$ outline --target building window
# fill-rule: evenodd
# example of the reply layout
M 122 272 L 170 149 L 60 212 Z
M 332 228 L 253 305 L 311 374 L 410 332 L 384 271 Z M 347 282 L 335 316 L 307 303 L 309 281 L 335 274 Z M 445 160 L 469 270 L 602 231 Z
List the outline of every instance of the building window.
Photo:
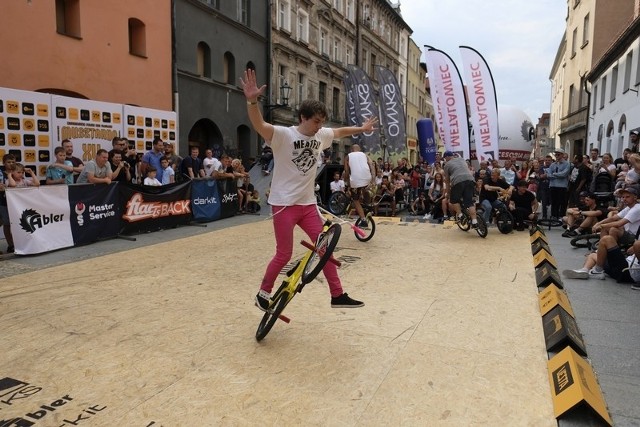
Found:
M 626 57 L 625 64 L 625 72 L 623 84 L 623 93 L 627 92 L 629 90 L 630 86 L 632 69 L 633 57 L 633 51 L 628 52 L 628 53 Z
M 325 82 L 319 82 L 319 87 L 318 100 L 321 102 L 326 104 L 326 94 L 327 86 Z
M 209 46 L 204 42 L 200 42 L 197 46 L 197 74 L 201 77 L 211 78 L 211 51 Z
M 589 14 L 587 14 L 584 19 L 583 23 L 582 40 L 582 47 L 584 47 L 589 41 Z
M 305 90 L 305 81 L 306 83 L 305 75 L 300 73 L 297 77 L 297 102 L 300 103 L 304 100 L 306 99 Z
M 286 66 L 280 64 L 279 66 L 278 64 L 278 84 L 276 85 L 278 88 L 282 87 L 286 82 L 288 86 L 287 78 L 288 72 Z M 277 89 L 278 93 L 275 96 L 276 99 L 278 99 L 278 103 L 284 103 L 284 99 L 280 99 L 281 95 L 280 91 L 281 90 Z
M 369 64 L 368 57 L 368 51 L 365 49 L 363 49 L 362 54 L 362 69 L 364 70 L 368 70 L 369 66 L 367 65 Z
M 327 36 L 328 38 L 327 32 L 325 29 L 321 28 L 320 30 L 319 47 L 318 47 L 320 54 L 324 55 L 328 55 Z
M 606 96 L 606 86 L 607 80 L 606 76 L 602 78 L 601 85 L 600 104 L 600 109 L 604 108 Z
M 370 68 L 368 71 L 368 72 L 372 77 L 374 74 L 377 57 L 376 55 L 372 53 L 371 55 Z
M 337 62 L 342 63 L 341 41 L 341 40 L 337 38 L 334 38 L 333 49 L 333 60 Z
M 80 0 L 56 0 L 55 4 L 56 6 L 56 28 L 58 33 L 69 36 L 79 38 L 81 37 L 80 18 Z
M 612 72 L 611 81 L 611 85 L 610 102 L 612 102 L 615 100 L 617 91 L 618 69 L 618 66 L 617 65 L 613 67 Z
M 577 43 L 577 29 L 576 27 L 573 31 L 572 36 L 571 54 L 571 58 L 572 58 L 576 55 Z
M 250 15 L 249 0 L 238 0 L 238 21 L 247 26 L 251 25 L 250 24 Z
M 346 65 L 348 65 L 352 63 L 352 52 L 351 47 L 346 47 L 345 57 Z
M 146 28 L 144 23 L 138 19 L 134 18 L 129 18 L 128 22 L 129 36 L 129 53 L 133 55 L 139 56 L 146 57 Z
M 633 85 L 638 86 L 640 83 L 640 51 L 639 53 L 636 60 L 636 69 L 635 84 Z
M 335 0 L 333 1 L 334 7 L 338 12 L 342 14 L 343 12 L 342 0 Z
M 303 43 L 308 43 L 309 37 L 309 18 L 307 13 L 299 10 L 298 15 L 298 24 L 297 33 L 298 41 L 305 42 Z
M 569 89 L 569 105 L 568 112 L 569 114 L 573 112 L 574 112 L 576 105 L 576 91 L 574 85 L 572 84 Z
M 598 96 L 598 89 L 597 84 L 593 86 L 593 90 L 592 95 L 593 93 L 592 108 L 592 114 L 595 114 L 596 112 Z
M 346 0 L 346 17 L 349 21 L 354 22 L 354 12 L 355 14 L 354 0 Z
M 290 31 L 290 11 L 289 2 L 285 0 L 280 0 L 278 4 L 278 27 L 286 31 Z
M 336 88 L 333 88 L 332 101 L 332 118 L 333 118 L 335 122 L 340 116 L 339 114 L 340 110 L 340 89 Z
M 223 62 L 223 79 L 224 83 L 229 84 L 234 84 L 236 75 L 235 68 L 235 59 L 232 53 L 227 51 L 224 55 Z

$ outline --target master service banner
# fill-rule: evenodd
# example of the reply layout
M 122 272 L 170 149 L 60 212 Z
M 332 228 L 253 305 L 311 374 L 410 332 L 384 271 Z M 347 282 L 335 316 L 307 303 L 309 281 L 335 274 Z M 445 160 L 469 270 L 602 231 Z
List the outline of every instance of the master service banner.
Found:
M 68 193 L 68 185 L 52 185 L 51 186 L 16 188 L 7 188 L 6 193 L 12 233 L 14 241 L 15 253 L 21 255 L 35 254 L 73 246 L 74 243 L 70 225 L 70 215 Z
M 120 221 L 121 211 L 118 190 L 119 183 L 115 182 L 110 184 L 77 184 L 68 186 L 70 213 L 71 217 L 70 224 L 75 246 L 83 245 L 95 242 L 102 239 L 117 237 L 121 225 Z
M 497 101 L 494 81 L 488 65 L 480 53 L 468 46 L 459 46 L 462 59 L 470 110 L 470 118 L 473 126 L 474 140 L 477 159 L 483 161 L 497 159 L 499 151 L 499 135 Z

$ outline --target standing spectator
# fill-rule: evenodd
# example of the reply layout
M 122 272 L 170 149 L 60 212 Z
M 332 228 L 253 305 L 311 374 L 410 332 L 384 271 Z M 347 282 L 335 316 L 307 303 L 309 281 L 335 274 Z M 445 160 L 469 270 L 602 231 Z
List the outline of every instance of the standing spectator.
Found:
M 5 154 L 2 158 L 3 164 L 0 170 L 0 220 L 2 223 L 3 231 L 7 244 L 7 253 L 14 253 L 14 244 L 10 226 L 10 220 L 8 210 L 6 195 L 7 178 L 14 168 L 16 163 L 16 157 L 12 154 Z
M 623 151 L 623 155 L 622 157 L 615 160 L 614 164 L 619 172 L 620 171 L 623 164 L 625 164 L 629 165 L 628 157 L 632 152 L 630 148 L 625 148 Z
M 160 159 L 165 156 L 164 149 L 164 144 L 161 138 L 155 137 L 153 143 L 152 150 L 146 152 L 143 156 L 140 170 L 141 174 L 138 178 L 139 182 L 142 177 L 146 177 L 150 166 L 152 166 L 156 169 L 158 178 L 162 180 L 162 173 Z
M 199 155 L 199 148 L 196 146 L 192 146 L 190 149 L 190 156 L 186 157 L 182 160 L 181 169 L 181 173 L 187 176 L 191 179 L 205 177 L 205 172 L 202 160 L 198 157 Z
M 65 149 L 65 159 L 71 162 L 74 168 L 74 182 L 76 182 L 78 178 L 84 167 L 84 164 L 82 160 L 78 158 L 73 156 L 73 143 L 68 139 L 64 139 L 60 145 Z
M 581 154 L 576 154 L 574 157 L 574 166 L 570 176 L 573 176 L 573 182 L 570 182 L 568 192 L 568 207 L 574 207 L 578 205 L 579 196 L 583 191 L 588 190 L 591 179 L 591 169 L 586 163 L 584 156 Z
M 206 149 L 205 153 L 205 157 L 202 161 L 205 173 L 205 177 L 213 177 L 213 172 L 219 169 L 221 165 L 221 163 L 218 159 L 213 156 L 213 151 L 210 149 Z
M 597 171 L 599 167 L 602 160 L 599 156 L 599 149 L 594 147 L 590 151 L 590 155 L 589 162 L 593 173 L 597 173 Z
M 613 191 L 617 169 L 613 163 L 613 156 L 609 153 L 604 153 L 601 161 L 598 167 L 593 169 L 593 174 L 590 190 L 594 192 L 609 192 Z
M 265 144 L 263 148 L 260 156 L 260 160 L 261 168 L 263 175 L 269 175 L 272 170 L 274 165 L 274 161 L 273 150 L 269 145 Z
M 555 149 L 556 161 L 548 168 L 549 188 L 551 203 L 551 217 L 557 219 L 561 218 L 566 211 L 567 205 L 567 200 L 568 178 L 570 171 L 570 166 L 566 159 L 566 152 L 561 148 Z
M 65 150 L 63 147 L 56 147 L 54 150 L 54 154 L 56 159 L 54 163 L 48 165 L 46 172 L 46 185 L 59 184 L 73 184 L 73 173 L 74 169 L 71 161 L 67 160 Z
M 132 177 L 131 176 L 129 163 L 123 160 L 123 152 L 119 149 L 114 149 L 109 152 L 109 162 L 111 167 L 112 173 L 112 181 L 116 181 L 124 184 L 131 182 Z
M 640 132 L 637 130 L 632 130 L 630 133 L 630 139 L 631 151 L 634 153 L 638 153 L 639 135 Z
M 166 185 L 171 184 L 175 182 L 175 173 L 169 162 L 169 159 L 165 157 L 161 161 L 161 165 L 163 169 L 162 182 L 161 180 L 162 185 Z
M 175 153 L 175 143 L 164 143 L 164 155 L 169 161 L 170 166 L 171 166 L 175 173 L 176 178 L 176 182 L 180 181 L 180 167 L 183 159 Z
M 538 191 L 536 192 L 537 198 L 541 205 L 542 209 L 542 218 L 547 218 L 549 214 L 548 209 L 550 205 L 550 198 L 549 181 L 548 172 L 553 160 L 550 154 L 547 154 L 541 163 L 538 172 Z
M 108 159 L 108 152 L 104 149 L 99 149 L 96 154 L 96 158 L 88 162 L 84 167 L 77 181 L 78 184 L 87 183 L 97 184 L 99 183 L 110 184 L 112 180 L 112 171 Z
M 512 163 L 511 159 L 506 159 L 504 162 L 504 167 L 500 170 L 500 175 L 510 186 L 514 186 L 516 178 L 516 170 Z

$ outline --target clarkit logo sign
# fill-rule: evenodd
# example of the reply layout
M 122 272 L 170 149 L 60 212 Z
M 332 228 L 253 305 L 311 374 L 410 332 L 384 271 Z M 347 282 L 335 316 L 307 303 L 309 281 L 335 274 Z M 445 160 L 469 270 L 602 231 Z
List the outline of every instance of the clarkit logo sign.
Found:
M 127 210 L 123 217 L 127 221 L 132 222 L 163 217 L 191 214 L 190 200 L 178 200 L 170 202 L 159 202 L 157 201 L 145 202 L 141 193 L 135 193 L 127 203 L 126 206 Z
M 89 205 L 87 209 L 87 207 L 84 203 L 80 201 L 75 206 L 76 219 L 79 226 L 83 226 L 85 219 L 84 214 L 86 210 L 88 213 L 88 217 L 89 221 L 96 221 L 112 217 L 115 217 L 116 213 L 113 203 L 109 204 L 93 205 Z
M 20 219 L 20 224 L 22 229 L 31 234 L 32 234 L 39 229 L 51 224 L 58 222 L 62 222 L 64 214 L 54 214 L 42 215 L 33 209 L 25 209 L 22 213 Z
M 0 427 L 30 427 L 38 425 L 42 425 L 41 421 L 50 413 L 65 409 L 65 405 L 74 400 L 70 395 L 65 395 L 52 401 L 47 400 L 45 404 L 41 404 L 36 408 L 37 402 L 29 411 L 18 417 L 8 416 L 10 417 L 3 416 L 0 420 Z M 22 399 L 27 399 L 42 391 L 41 387 L 33 386 L 26 382 L 7 377 L 0 379 L 0 410 L 14 408 L 15 403 L 21 403 Z M 56 425 L 61 427 L 66 426 L 77 426 L 92 418 L 100 412 L 107 408 L 106 406 L 92 405 L 80 410 L 72 415 L 65 414 L 63 421 L 56 421 Z

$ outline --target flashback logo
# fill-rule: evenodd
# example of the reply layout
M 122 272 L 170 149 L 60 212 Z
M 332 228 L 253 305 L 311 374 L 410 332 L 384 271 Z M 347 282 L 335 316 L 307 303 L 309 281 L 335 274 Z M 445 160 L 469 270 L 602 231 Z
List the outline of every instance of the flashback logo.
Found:
M 153 219 L 172 216 L 191 214 L 190 200 L 178 200 L 169 202 L 149 201 L 145 201 L 141 193 L 135 193 L 126 204 L 126 212 L 122 217 L 129 222 L 134 222 L 149 219 Z
M 43 215 L 39 213 L 33 209 L 25 209 L 22 213 L 20 217 L 20 227 L 28 233 L 32 234 L 39 229 L 51 224 L 63 221 L 64 214 L 53 214 Z

